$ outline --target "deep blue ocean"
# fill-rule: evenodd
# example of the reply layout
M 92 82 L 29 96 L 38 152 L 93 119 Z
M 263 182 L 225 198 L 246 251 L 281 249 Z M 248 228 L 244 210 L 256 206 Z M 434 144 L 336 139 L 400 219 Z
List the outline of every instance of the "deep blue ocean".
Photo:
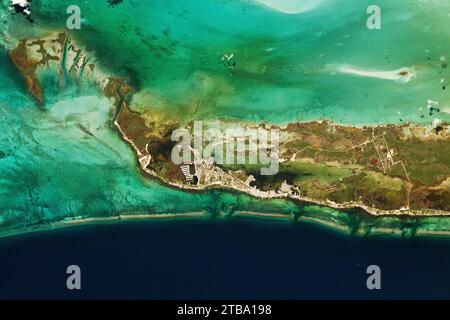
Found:
M 241 220 L 228 222 L 195 222 L 191 221 L 122 223 L 98 226 L 93 225 L 18 236 L 0 240 L 0 298 L 6 298 L 123 299 L 323 299 L 338 298 L 377 299 L 392 298 L 405 299 L 450 297 L 450 240 L 418 238 L 412 239 L 374 238 L 355 238 L 341 235 L 329 230 L 307 224 L 288 225 L 280 224 L 272 225 Z M 81 291 L 66 290 L 66 267 L 73 264 L 79 265 L 81 269 Z M 372 263 L 381 267 L 381 290 L 370 291 L 366 287 L 366 267 Z

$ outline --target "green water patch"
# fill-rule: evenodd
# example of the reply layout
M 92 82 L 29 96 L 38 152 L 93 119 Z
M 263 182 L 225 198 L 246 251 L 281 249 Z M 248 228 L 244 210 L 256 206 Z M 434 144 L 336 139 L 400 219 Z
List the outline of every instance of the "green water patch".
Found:
M 383 26 L 381 30 L 368 30 L 366 25 L 368 1 L 350 2 L 341 0 L 325 1 L 314 10 L 295 15 L 284 14 L 256 5 L 250 1 L 193 0 L 185 2 L 173 0 L 142 2 L 125 1 L 120 5 L 111 7 L 103 0 L 73 2 L 81 8 L 83 22 L 81 31 L 70 32 L 73 37 L 98 59 L 98 63 L 117 76 L 126 77 L 137 90 L 149 90 L 160 99 L 160 103 L 171 106 L 176 114 L 192 117 L 191 111 L 201 101 L 200 116 L 204 119 L 225 118 L 280 123 L 326 119 L 349 124 L 397 123 L 406 122 L 431 123 L 435 117 L 450 120 L 449 115 L 443 112 L 436 116 L 427 115 L 427 101 L 432 98 L 444 107 L 450 103 L 447 91 L 443 88 L 449 80 L 449 69 L 442 68 L 441 58 L 449 55 L 449 24 L 446 14 L 449 4 L 440 2 L 406 4 L 405 0 L 382 1 L 378 4 L 383 10 Z M 35 28 L 65 29 L 65 3 L 39 0 L 35 5 Z M 390 71 L 405 67 L 412 67 L 418 75 L 407 83 L 338 72 L 344 66 L 364 71 Z M 146 107 L 150 113 L 153 105 L 149 101 Z M 231 62 L 224 61 L 224 56 L 232 56 Z

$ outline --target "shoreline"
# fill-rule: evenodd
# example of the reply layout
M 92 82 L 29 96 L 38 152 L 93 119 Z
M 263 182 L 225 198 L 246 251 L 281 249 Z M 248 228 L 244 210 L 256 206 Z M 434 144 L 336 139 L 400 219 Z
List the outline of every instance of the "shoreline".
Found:
M 126 222 L 130 222 L 142 220 L 149 221 L 168 221 L 173 219 L 198 220 L 209 218 L 206 212 L 188 212 L 187 213 L 147 214 L 148 213 L 138 214 L 129 214 L 131 215 L 121 214 L 116 216 L 106 217 L 82 217 L 68 218 L 52 223 L 47 223 L 37 226 L 33 226 L 10 230 L 6 232 L 0 232 L 0 240 L 11 238 L 18 236 L 27 235 L 55 230 L 61 230 L 67 228 L 79 227 L 91 225 L 101 226 L 100 225 Z
M 387 238 L 394 237 L 411 239 L 416 238 L 436 238 L 449 239 L 450 234 L 450 230 L 418 230 L 412 236 L 404 237 L 403 230 L 394 226 L 390 227 L 387 226 L 379 227 L 367 234 L 359 230 L 355 233 L 351 233 L 351 228 L 347 225 L 326 219 L 321 216 L 317 217 L 304 215 L 303 214 L 296 218 L 293 214 L 273 213 L 265 212 L 239 211 L 239 210 L 230 215 L 221 215 L 213 218 L 207 211 L 201 211 L 181 213 L 166 213 L 150 214 L 146 213 L 138 214 L 121 214 L 117 216 L 105 217 L 82 217 L 62 220 L 57 222 L 44 224 L 37 226 L 32 226 L 0 233 L 0 241 L 4 240 L 30 236 L 34 236 L 35 234 L 80 227 L 110 225 L 117 223 L 130 223 L 142 221 L 147 222 L 164 222 L 176 220 L 181 221 L 201 221 L 213 223 L 216 222 L 236 222 L 243 221 L 257 224 L 260 223 L 267 223 L 273 226 L 272 222 L 276 221 L 284 225 L 295 225 L 304 223 L 327 231 L 334 232 L 340 236 L 362 238 L 385 237 Z M 341 212 L 344 215 L 350 215 L 353 213 Z M 366 219 L 376 219 L 376 217 L 370 216 Z
M 175 188 L 183 191 L 198 192 L 214 189 L 219 190 L 230 190 L 248 195 L 258 199 L 284 199 L 309 204 L 314 204 L 339 210 L 348 210 L 357 209 L 362 210 L 368 214 L 375 217 L 397 217 L 402 216 L 410 218 L 441 217 L 450 217 L 450 212 L 446 212 L 432 209 L 414 210 L 408 208 L 404 208 L 393 210 L 383 210 L 368 206 L 361 202 L 356 202 L 338 203 L 330 200 L 324 201 L 302 196 L 297 196 L 292 194 L 272 192 L 264 192 L 246 185 L 246 189 L 241 189 L 237 187 L 216 183 L 205 186 L 197 187 L 180 184 L 168 180 L 160 176 L 155 172 L 146 168 L 150 160 L 149 155 L 143 155 L 141 151 L 137 148 L 132 139 L 127 136 L 117 120 L 113 120 L 113 124 L 117 132 L 121 137 L 133 150 L 139 165 L 139 171 L 143 173 L 144 177 L 149 176 L 153 178 L 167 186 Z M 377 128 L 385 128 L 393 126 L 404 127 L 414 126 L 426 128 L 417 124 L 409 124 L 405 123 L 400 125 L 390 124 L 386 124 L 372 127 Z M 303 123 L 301 122 L 293 123 L 286 125 L 300 125 L 310 123 L 320 123 L 327 122 L 333 125 L 341 126 L 329 120 L 316 120 Z

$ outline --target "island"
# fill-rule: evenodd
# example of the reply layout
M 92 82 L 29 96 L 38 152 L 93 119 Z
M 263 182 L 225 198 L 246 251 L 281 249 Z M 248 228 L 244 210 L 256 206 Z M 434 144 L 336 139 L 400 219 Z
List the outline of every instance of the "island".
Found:
M 37 104 L 44 104 L 45 97 L 37 76 L 41 72 L 51 70 L 57 74 L 62 87 L 67 80 L 68 74 L 94 83 L 102 94 L 113 100 L 114 107 L 111 111 L 111 124 L 134 151 L 142 174 L 159 180 L 168 185 L 185 190 L 199 191 L 212 188 L 234 190 L 254 197 L 268 199 L 281 198 L 317 204 L 332 208 L 349 210 L 358 208 L 373 216 L 443 217 L 450 215 L 450 125 L 444 122 L 422 125 L 407 123 L 386 125 L 356 126 L 341 125 L 327 120 L 291 123 L 284 126 L 267 123 L 239 122 L 239 126 L 250 129 L 278 130 L 280 139 L 276 157 L 279 163 L 279 172 L 273 175 L 259 175 L 261 164 L 217 164 L 209 159 L 197 159 L 186 165 L 176 165 L 171 159 L 171 153 L 176 143 L 171 138 L 174 131 L 181 128 L 191 131 L 195 121 L 200 120 L 194 115 L 185 117 L 181 120 L 164 113 L 164 109 L 159 109 L 152 113 L 143 113 L 131 108 L 135 90 L 127 79 L 111 75 L 90 61 L 88 53 L 64 32 L 55 32 L 47 37 L 38 39 L 23 39 L 10 53 L 10 57 L 25 81 L 30 94 L 34 96 Z M 237 123 L 218 119 L 215 123 L 219 126 L 230 126 Z M 409 76 L 408 71 L 400 70 L 398 74 L 399 78 Z

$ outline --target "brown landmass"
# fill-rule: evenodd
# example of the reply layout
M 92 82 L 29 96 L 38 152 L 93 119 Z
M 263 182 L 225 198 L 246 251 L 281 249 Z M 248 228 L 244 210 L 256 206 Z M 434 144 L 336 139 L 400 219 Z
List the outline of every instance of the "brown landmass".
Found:
M 272 176 L 260 176 L 258 165 L 217 165 L 208 161 L 199 161 L 192 164 L 192 170 L 197 179 L 193 182 L 185 177 L 180 168 L 171 161 L 171 152 L 175 144 L 170 138 L 173 130 L 183 126 L 176 119 L 160 121 L 150 113 L 143 114 L 132 111 L 129 104 L 134 90 L 124 79 L 107 76 L 92 64 L 84 71 L 88 58 L 63 33 L 38 40 L 23 40 L 9 55 L 26 82 L 30 93 L 42 104 L 44 97 L 37 76 L 39 69 L 55 63 L 60 75 L 65 71 L 92 79 L 97 84 L 104 95 L 113 99 L 116 112 L 113 119 L 115 125 L 122 136 L 134 149 L 143 172 L 153 176 L 170 185 L 185 189 L 198 190 L 213 187 L 234 189 L 257 197 L 268 198 L 289 198 L 318 203 L 337 208 L 360 207 L 373 214 L 424 215 L 450 215 L 450 128 L 448 124 L 423 126 L 411 124 L 357 127 L 343 126 L 327 121 L 318 121 L 307 123 L 294 123 L 282 128 L 271 125 L 267 127 L 279 129 L 281 134 L 279 157 L 280 164 L 279 173 Z M 244 124 L 248 128 L 267 126 L 259 124 Z M 66 53 L 64 49 L 68 41 L 70 45 Z

